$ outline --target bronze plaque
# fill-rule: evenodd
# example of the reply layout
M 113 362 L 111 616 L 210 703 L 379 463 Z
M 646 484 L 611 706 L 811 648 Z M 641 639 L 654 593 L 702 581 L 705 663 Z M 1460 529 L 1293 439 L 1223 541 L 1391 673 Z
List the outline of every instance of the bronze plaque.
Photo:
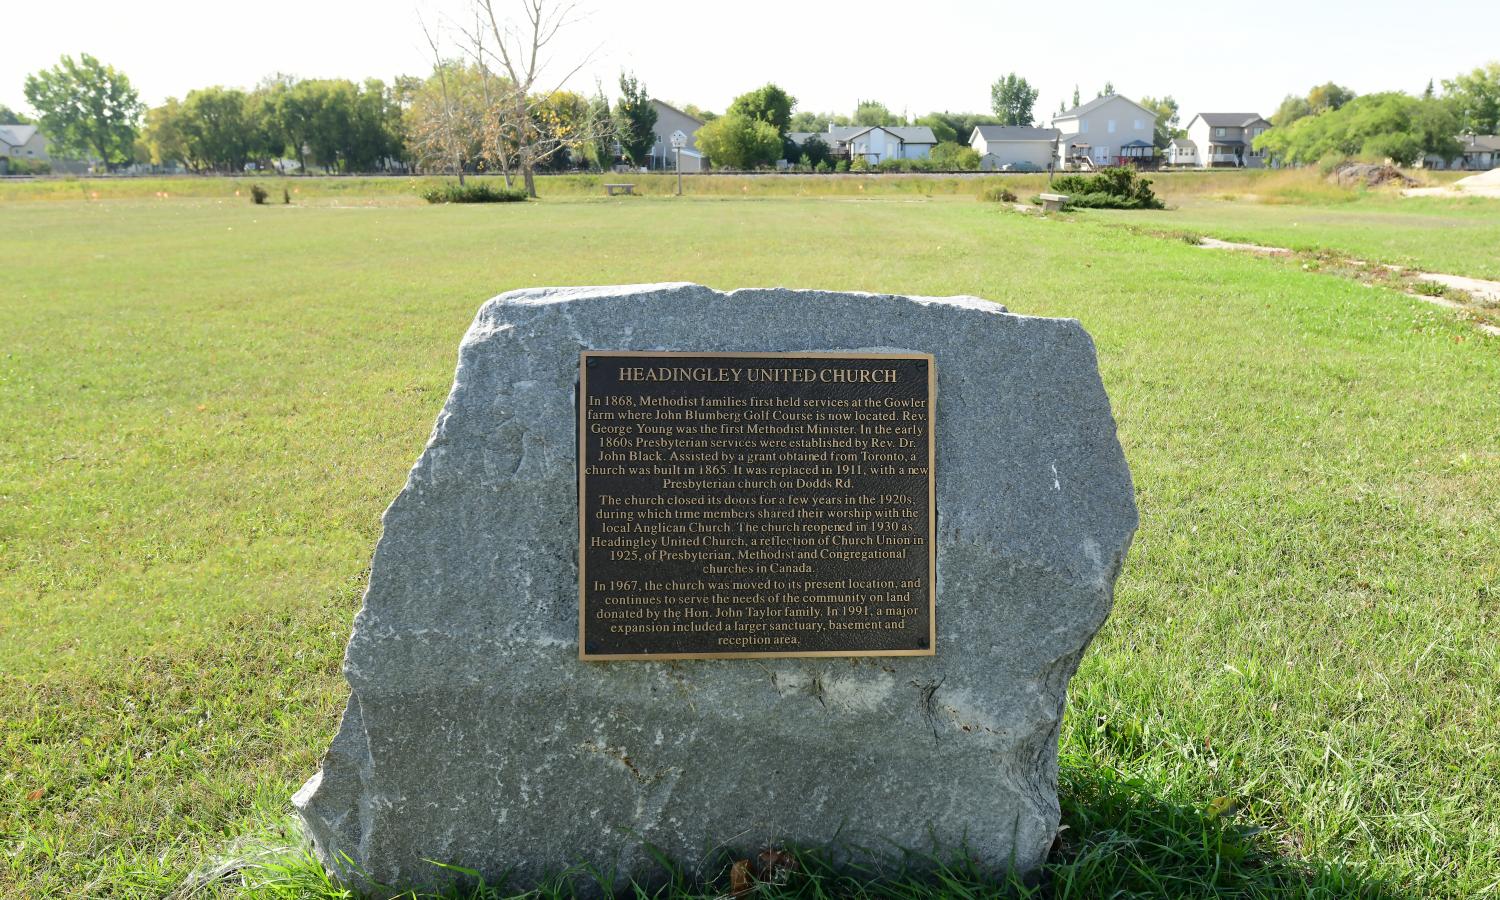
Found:
M 580 547 L 579 657 L 588 661 L 668 658 L 933 655 L 935 649 L 934 362 L 930 355 L 831 353 L 724 353 L 584 351 L 581 360 L 578 398 Z

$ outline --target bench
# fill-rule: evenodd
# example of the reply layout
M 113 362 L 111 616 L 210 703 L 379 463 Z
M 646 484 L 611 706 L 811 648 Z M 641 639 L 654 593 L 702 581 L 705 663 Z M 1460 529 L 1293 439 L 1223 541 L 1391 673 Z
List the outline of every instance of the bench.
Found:
M 1040 193 L 1039 198 L 1042 202 L 1043 212 L 1054 212 L 1061 211 L 1064 204 L 1069 200 L 1069 196 L 1060 194 L 1050 193 Z
M 620 192 L 629 195 L 634 195 L 634 183 L 607 183 L 602 186 L 604 186 L 608 196 L 613 196 Z

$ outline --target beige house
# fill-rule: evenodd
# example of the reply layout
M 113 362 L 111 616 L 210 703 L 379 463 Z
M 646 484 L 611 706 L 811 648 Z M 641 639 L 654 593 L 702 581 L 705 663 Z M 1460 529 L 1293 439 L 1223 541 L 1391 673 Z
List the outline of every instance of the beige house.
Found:
M 1500 167 L 1500 135 L 1461 135 L 1458 139 L 1461 145 L 1461 154 L 1457 157 L 1445 160 L 1435 155 L 1429 155 L 1420 162 L 1421 167 L 1435 169 L 1451 169 L 1477 171 L 1484 171 Z
M 653 130 L 656 140 L 650 152 L 648 165 L 651 170 L 675 170 L 678 155 L 674 150 L 671 138 L 674 133 L 680 131 L 687 137 L 680 155 L 683 172 L 700 172 L 708 170 L 709 160 L 696 146 L 696 132 L 704 125 L 704 121 L 688 114 L 662 101 L 653 98 L 650 102 L 658 115 Z
M 1059 132 L 1057 157 L 1064 169 L 1091 169 L 1107 166 L 1127 164 L 1141 165 L 1155 162 L 1155 113 L 1122 95 L 1110 94 L 1087 102 L 1054 117 L 1051 125 Z
M 981 170 L 1016 171 L 1045 171 L 1055 166 L 1055 155 L 1061 133 L 1057 129 L 1023 126 L 980 125 L 975 127 L 969 141 L 970 147 L 980 155 Z
M 0 125 L 0 174 L 4 174 L 9 168 L 8 160 L 13 158 L 33 162 L 48 162 L 47 139 L 40 133 L 35 125 Z
M 1256 113 L 1199 113 L 1187 125 L 1188 139 L 1194 146 L 1197 159 L 1196 166 L 1203 168 L 1221 167 L 1262 168 L 1266 163 L 1264 152 L 1253 148 L 1253 140 L 1271 127 L 1271 123 Z

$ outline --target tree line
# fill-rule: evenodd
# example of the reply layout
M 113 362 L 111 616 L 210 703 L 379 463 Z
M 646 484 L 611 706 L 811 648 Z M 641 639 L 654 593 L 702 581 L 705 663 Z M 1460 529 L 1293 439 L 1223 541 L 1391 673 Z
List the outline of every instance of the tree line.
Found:
M 526 0 L 531 42 L 497 23 L 491 0 L 473 0 L 493 27 L 463 32 L 467 44 L 447 52 L 429 31 L 434 64 L 428 76 L 364 81 L 271 76 L 250 90 L 207 86 L 147 109 L 124 73 L 86 53 L 26 77 L 24 92 L 57 156 L 89 157 L 111 168 L 135 164 L 211 173 L 280 168 L 295 159 L 297 171 L 335 173 L 418 170 L 457 174 L 490 172 L 519 177 L 533 194 L 532 172 L 577 168 L 608 169 L 618 160 L 645 165 L 654 143 L 655 111 L 644 85 L 623 72 L 613 102 L 598 85 L 592 97 L 538 82 L 546 47 L 563 20 L 548 17 L 547 0 Z M 1283 164 L 1304 164 L 1359 157 L 1413 164 L 1429 154 L 1451 159 L 1460 154 L 1458 135 L 1500 131 L 1500 61 L 1430 85 L 1420 97 L 1389 91 L 1362 96 L 1331 81 L 1283 101 L 1255 146 Z M 831 125 L 927 126 L 937 140 L 929 168 L 978 169 L 978 155 L 966 145 L 976 125 L 1034 125 L 1038 90 L 1013 71 L 993 82 L 988 113 L 936 111 L 912 118 L 877 100 L 859 100 L 850 114 L 797 110 L 797 98 L 771 82 L 735 98 L 722 115 L 688 104 L 683 110 L 706 121 L 695 137 L 699 148 L 720 166 L 748 170 L 786 160 L 796 168 L 819 172 L 851 167 L 851 160 L 835 158 L 824 136 Z M 1155 145 L 1161 149 L 1183 134 L 1177 102 L 1170 96 L 1139 99 L 1157 118 Z M 0 125 L 25 118 L 0 105 Z M 1098 96 L 1116 92 L 1107 81 Z M 814 134 L 795 142 L 792 132 Z M 1082 100 L 1075 85 L 1073 106 Z

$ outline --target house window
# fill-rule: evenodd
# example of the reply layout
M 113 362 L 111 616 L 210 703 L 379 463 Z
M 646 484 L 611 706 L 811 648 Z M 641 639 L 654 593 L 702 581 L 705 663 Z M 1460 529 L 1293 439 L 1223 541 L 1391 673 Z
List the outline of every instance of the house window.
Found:
M 1214 130 L 1214 137 L 1224 137 L 1225 133 L 1225 128 L 1221 127 L 1216 127 Z
M 1087 133 L 1089 130 L 1088 126 L 1088 122 L 1089 121 L 1085 120 L 1080 122 L 1080 133 Z
M 1136 119 L 1135 118 L 1133 128 L 1138 131 L 1144 129 L 1143 121 L 1139 119 Z
M 1115 120 L 1111 119 L 1107 123 L 1107 131 L 1110 133 L 1114 133 L 1116 129 L 1116 124 Z

